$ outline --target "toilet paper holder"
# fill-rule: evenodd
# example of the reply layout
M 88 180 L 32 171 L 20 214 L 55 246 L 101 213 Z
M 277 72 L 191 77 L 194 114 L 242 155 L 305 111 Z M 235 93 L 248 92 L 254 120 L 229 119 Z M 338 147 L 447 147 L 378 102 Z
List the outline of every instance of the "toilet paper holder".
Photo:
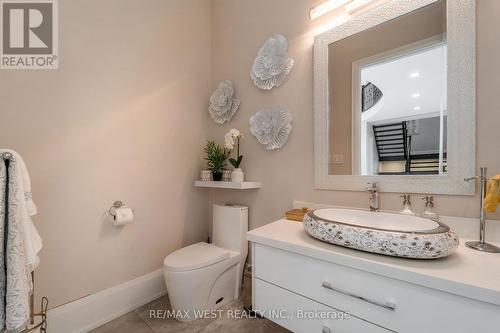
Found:
M 116 214 L 115 210 L 124 206 L 124 203 L 122 201 L 118 200 L 119 201 L 115 201 L 109 209 L 108 211 L 110 215 L 114 218 L 116 218 Z

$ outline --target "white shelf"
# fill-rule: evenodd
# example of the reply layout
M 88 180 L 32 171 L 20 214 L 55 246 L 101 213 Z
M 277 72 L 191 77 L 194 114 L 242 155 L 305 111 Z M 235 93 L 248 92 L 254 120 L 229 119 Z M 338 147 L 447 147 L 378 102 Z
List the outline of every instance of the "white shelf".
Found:
M 261 186 L 263 185 L 259 182 L 235 182 L 215 181 L 195 181 L 194 184 L 197 187 L 213 188 L 230 189 L 244 190 L 247 189 L 255 189 L 263 187 Z

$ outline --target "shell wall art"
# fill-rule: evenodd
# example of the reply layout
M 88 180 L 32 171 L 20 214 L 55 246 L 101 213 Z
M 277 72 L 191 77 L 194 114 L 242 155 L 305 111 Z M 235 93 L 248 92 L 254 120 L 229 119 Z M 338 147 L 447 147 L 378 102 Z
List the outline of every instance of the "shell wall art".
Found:
M 280 105 L 270 108 L 272 109 L 256 112 L 250 119 L 250 133 L 257 138 L 258 142 L 265 146 L 266 150 L 271 150 L 283 147 L 287 141 L 292 128 L 291 121 L 292 123 L 292 115 L 288 110 L 286 106 Z
M 218 124 L 222 124 L 231 120 L 231 119 L 236 112 L 241 102 L 233 96 L 234 94 L 233 83 L 229 80 L 225 80 L 220 83 L 218 87 L 215 91 L 210 98 L 209 111 L 211 118 Z
M 274 87 L 278 87 L 282 84 L 286 77 L 290 72 L 294 64 L 294 60 L 288 57 L 288 43 L 286 37 L 278 34 L 268 39 L 261 48 L 253 64 L 250 75 L 256 86 L 261 89 L 266 90 L 270 90 Z

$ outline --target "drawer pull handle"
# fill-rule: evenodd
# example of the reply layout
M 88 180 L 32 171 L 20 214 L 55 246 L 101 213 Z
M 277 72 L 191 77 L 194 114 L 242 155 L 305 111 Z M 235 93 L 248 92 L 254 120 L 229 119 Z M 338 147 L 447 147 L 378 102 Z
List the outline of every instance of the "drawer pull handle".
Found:
M 325 326 L 322 327 L 322 331 L 320 332 L 325 333 L 332 333 L 331 328 L 325 325 Z
M 322 287 L 342 294 L 348 296 L 359 299 L 368 303 L 384 308 L 388 310 L 395 311 L 396 309 L 396 304 L 393 302 L 388 301 L 384 302 L 384 303 L 373 300 L 357 295 L 335 288 L 330 282 L 326 281 L 322 282 Z

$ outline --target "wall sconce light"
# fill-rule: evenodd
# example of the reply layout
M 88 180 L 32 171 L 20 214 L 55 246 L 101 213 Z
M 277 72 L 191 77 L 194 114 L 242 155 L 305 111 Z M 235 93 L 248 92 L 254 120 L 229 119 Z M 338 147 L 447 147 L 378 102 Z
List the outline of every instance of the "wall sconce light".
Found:
M 311 9 L 309 13 L 310 19 L 313 20 L 343 6 L 346 14 L 350 15 L 367 8 L 376 1 L 374 0 L 328 0 L 323 3 Z
M 350 15 L 365 8 L 373 2 L 373 0 L 355 0 L 345 5 L 345 11 Z
M 310 13 L 310 19 L 313 20 L 330 12 L 352 1 L 353 0 L 328 0 L 322 4 L 311 9 L 309 15 Z

